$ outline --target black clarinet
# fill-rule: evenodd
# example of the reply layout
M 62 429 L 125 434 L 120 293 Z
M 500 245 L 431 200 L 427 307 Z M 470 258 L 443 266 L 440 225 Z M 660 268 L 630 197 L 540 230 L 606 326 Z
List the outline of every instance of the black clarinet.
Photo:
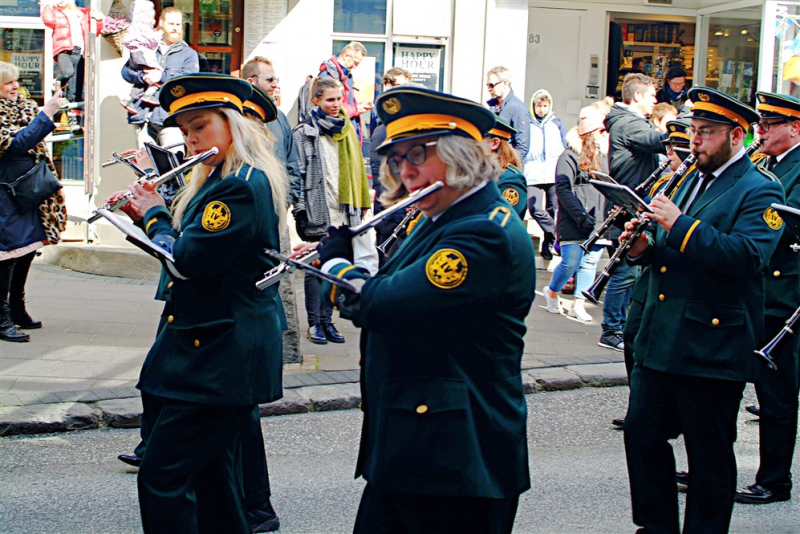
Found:
M 599 303 L 599 298 L 610 278 L 622 262 L 625 256 L 645 230 L 649 221 L 643 212 L 638 218 L 633 229 L 612 255 L 603 271 L 599 274 L 592 285 L 583 295 L 594 304 Z M 690 168 L 696 162 L 697 156 L 692 152 L 682 163 L 663 188 L 662 193 L 669 197 L 673 194 L 678 185 Z
M 418 207 L 414 207 L 402 220 L 395 228 L 390 236 L 382 243 L 377 248 L 384 257 L 388 257 L 388 253 L 397 242 L 402 234 L 407 231 L 407 229 L 412 221 L 417 217 L 420 211 Z
M 588 253 L 595 244 L 601 237 L 615 222 L 618 217 L 624 213 L 624 208 L 620 207 L 615 207 L 599 228 L 594 231 L 586 241 L 580 245 L 584 252 Z M 664 170 L 669 166 L 671 160 L 667 159 L 658 166 L 649 177 L 633 190 L 638 193 L 650 189 Z

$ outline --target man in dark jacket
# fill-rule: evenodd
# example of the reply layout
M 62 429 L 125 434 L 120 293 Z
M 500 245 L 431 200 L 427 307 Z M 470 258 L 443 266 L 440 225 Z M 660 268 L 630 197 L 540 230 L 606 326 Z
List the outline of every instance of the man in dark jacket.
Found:
M 658 167 L 658 154 L 666 151 L 661 141 L 668 136 L 655 129 L 647 118 L 656 103 L 656 80 L 642 74 L 634 73 L 626 76 L 622 86 L 623 102 L 614 104 L 606 119 L 606 128 L 609 133 L 609 167 L 611 176 L 619 182 L 633 189 L 649 176 Z M 622 262 L 609 279 L 604 300 L 602 331 L 599 345 L 620 352 L 624 350 L 623 332 L 632 288 L 640 273 L 640 268 Z M 615 244 L 620 232 L 612 229 L 609 236 Z
M 522 160 L 527 155 L 529 147 L 531 117 L 526 106 L 514 93 L 511 87 L 511 73 L 507 68 L 499 66 L 490 70 L 487 74 L 487 86 L 493 98 L 486 102 L 490 109 L 506 123 L 518 132 L 511 138 L 511 143 Z
M 266 123 L 268 130 L 275 136 L 276 148 L 275 152 L 285 165 L 290 182 L 290 201 L 293 205 L 299 197 L 298 189 L 302 184 L 297 159 L 297 153 L 295 147 L 290 125 L 287 116 L 278 108 L 276 120 Z M 257 55 L 242 67 L 241 76 L 253 85 L 261 89 L 274 99 L 274 94 L 279 85 L 279 79 L 276 75 L 271 60 Z
M 129 83 L 145 88 L 149 85 L 158 83 L 162 84 L 178 76 L 199 72 L 199 56 L 183 39 L 183 13 L 176 7 L 167 7 L 162 11 L 159 19 L 158 28 L 163 31 L 162 41 L 155 52 L 162 70 L 144 70 L 132 68 L 129 60 L 122 68 L 122 77 Z M 178 128 L 164 128 L 163 123 L 169 112 L 158 106 L 152 106 L 140 100 L 133 105 L 139 110 L 137 114 L 129 114 L 128 123 L 134 125 L 137 135 L 137 141 L 140 148 L 147 142 L 157 142 L 163 146 L 183 143 L 183 137 Z
M 332 78 L 340 81 L 344 85 L 342 106 L 347 110 L 349 117 L 354 124 L 360 141 L 363 137 L 360 115 L 372 109 L 373 102 L 359 103 L 355 97 L 355 89 L 351 70 L 358 66 L 366 55 L 367 51 L 363 44 L 354 41 L 347 44 L 340 52 L 338 56 L 333 56 L 321 64 L 319 68 L 319 76 Z

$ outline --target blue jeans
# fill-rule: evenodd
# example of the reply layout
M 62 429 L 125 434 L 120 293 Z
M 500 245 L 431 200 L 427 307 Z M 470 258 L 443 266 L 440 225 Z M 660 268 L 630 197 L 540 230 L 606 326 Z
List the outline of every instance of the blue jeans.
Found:
M 596 266 L 604 247 L 596 244 L 589 253 L 585 254 L 579 244 L 561 244 L 561 256 L 562 260 L 553 273 L 548 287 L 554 292 L 560 292 L 570 277 L 576 276 L 575 285 L 575 292 L 576 298 L 583 298 L 581 291 L 588 289 L 591 285 L 595 276 Z
M 614 334 L 622 335 L 625 325 L 627 310 L 630 303 L 632 289 L 641 272 L 641 266 L 631 266 L 624 259 L 610 278 L 605 289 L 605 298 L 603 304 L 603 315 L 604 319 L 601 325 L 603 336 Z

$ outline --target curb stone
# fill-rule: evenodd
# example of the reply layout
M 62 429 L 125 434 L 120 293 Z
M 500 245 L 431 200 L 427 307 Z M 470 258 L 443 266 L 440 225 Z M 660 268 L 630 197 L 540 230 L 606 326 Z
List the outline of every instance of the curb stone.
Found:
M 325 411 L 357 408 L 361 401 L 360 388 L 359 384 L 351 384 L 328 385 L 322 386 L 304 387 L 297 390 L 298 394 L 310 400 L 314 411 Z
M 606 387 L 628 385 L 628 379 L 624 363 L 609 363 L 607 364 L 592 364 L 569 366 L 566 369 L 578 375 L 584 384 L 593 387 Z
M 534 380 L 536 384 L 536 391 L 560 391 L 580 388 L 583 384 L 580 378 L 573 372 L 565 368 L 543 368 L 541 369 L 531 370 L 527 372 Z
M 311 401 L 307 398 L 302 396 L 295 390 L 290 390 L 284 389 L 282 398 L 271 403 L 265 404 L 261 404 L 259 407 L 261 417 L 283 415 L 309 412 L 312 408 Z
M 93 409 L 88 405 L 79 403 L 58 403 L 27 406 L 0 408 L 0 436 L 20 434 L 35 434 L 99 428 L 99 418 Z
M 141 397 L 132 398 L 116 399 L 101 401 L 95 405 L 100 410 L 102 418 L 106 425 L 113 428 L 137 428 L 141 426 L 141 419 L 143 410 Z

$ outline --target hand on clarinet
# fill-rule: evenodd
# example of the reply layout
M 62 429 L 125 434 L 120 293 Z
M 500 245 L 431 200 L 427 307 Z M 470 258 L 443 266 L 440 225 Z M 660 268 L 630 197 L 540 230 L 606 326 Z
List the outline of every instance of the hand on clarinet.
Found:
M 678 218 L 682 213 L 680 209 L 668 197 L 661 193 L 659 193 L 651 200 L 650 207 L 654 213 L 646 215 L 647 217 L 657 222 L 665 231 L 669 232 Z
M 649 241 L 647 236 L 643 231 L 631 246 L 628 252 L 628 256 L 635 258 L 641 255 L 649 246 Z M 619 238 L 619 242 L 622 243 L 627 240 L 638 225 L 641 224 L 638 219 L 632 219 L 625 223 L 625 229 Z

